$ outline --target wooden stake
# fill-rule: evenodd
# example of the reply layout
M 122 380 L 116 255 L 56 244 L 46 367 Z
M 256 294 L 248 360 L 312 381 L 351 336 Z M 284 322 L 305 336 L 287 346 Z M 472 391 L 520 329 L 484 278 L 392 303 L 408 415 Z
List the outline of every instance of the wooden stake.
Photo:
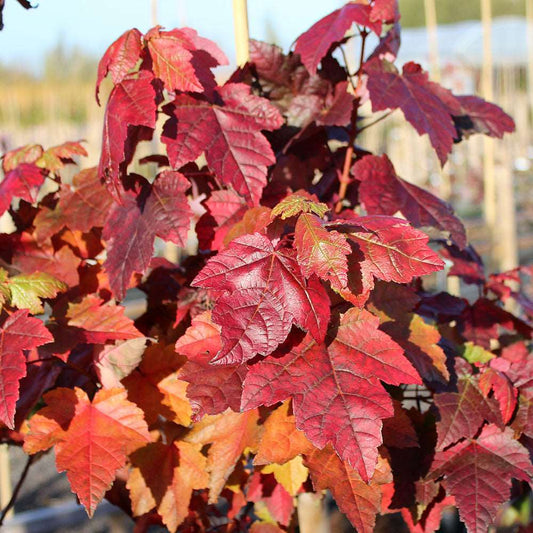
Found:
M 322 494 L 307 493 L 303 493 L 298 496 L 298 505 L 297 510 L 298 518 L 298 522 L 300 533 L 330 533 L 329 520 L 326 513 Z
M 428 37 L 430 70 L 431 75 L 434 81 L 440 82 L 440 68 L 438 44 L 437 19 L 435 0 L 424 0 L 426 28 Z
M 152 27 L 153 27 L 157 26 L 158 22 L 158 11 L 157 0 L 151 0 L 151 23 Z
M 249 60 L 249 34 L 248 25 L 247 4 L 247 0 L 233 0 L 233 5 L 234 27 L 236 47 L 236 61 L 238 66 L 242 66 Z
M 12 490 L 10 470 L 9 450 L 7 444 L 1 444 L 0 447 L 0 508 L 4 509 L 10 500 L 12 495 Z M 9 517 L 13 515 L 13 509 L 11 509 L 6 516 Z
M 527 65 L 527 89 L 529 108 L 529 116 L 532 124 L 533 122 L 533 0 L 526 0 L 526 22 L 528 58 Z
M 494 140 L 485 135 L 484 140 L 483 163 L 484 187 L 484 216 L 492 239 L 493 239 L 496 220 L 496 197 L 494 149 Z M 483 58 L 481 84 L 482 97 L 489 101 L 493 101 L 493 68 L 492 45 L 492 17 L 491 0 L 481 0 L 481 9 L 483 36 Z

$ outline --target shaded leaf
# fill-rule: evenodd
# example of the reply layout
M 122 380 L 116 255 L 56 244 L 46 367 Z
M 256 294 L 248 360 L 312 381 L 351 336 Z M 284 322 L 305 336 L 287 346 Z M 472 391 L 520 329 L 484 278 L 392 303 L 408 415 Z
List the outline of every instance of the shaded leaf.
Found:
M 316 450 L 306 456 L 305 463 L 309 469 L 315 490 L 330 490 L 341 511 L 346 514 L 353 526 L 361 533 L 373 533 L 376 516 L 380 511 L 382 494 L 380 486 L 391 482 L 390 466 L 385 460 L 380 459 L 373 479 L 368 483 L 362 480 L 358 473 L 346 462 L 341 461 L 338 456 L 330 446 L 326 446 L 323 450 Z
M 485 533 L 493 523 L 498 509 L 510 496 L 511 477 L 530 482 L 533 475 L 533 471 L 527 450 L 519 442 L 514 440 L 512 430 L 507 427 L 503 432 L 494 425 L 489 425 L 484 428 L 478 438 L 463 441 L 442 452 L 437 452 L 430 475 L 435 478 L 445 475 L 443 483 L 448 493 L 455 497 L 461 518 L 471 533 Z
M 15 406 L 19 396 L 19 382 L 26 374 L 26 360 L 23 351 L 31 349 L 53 341 L 53 337 L 40 320 L 36 318 L 28 316 L 28 310 L 22 309 L 12 313 L 4 322 L 0 329 L 0 388 L 2 392 L 0 396 L 0 420 L 10 428 L 14 427 Z
M 459 219 L 454 215 L 452 207 L 432 194 L 417 186 L 408 182 L 397 176 L 392 164 L 386 155 L 380 157 L 369 155 L 356 162 L 352 170 L 357 180 L 361 181 L 359 188 L 359 195 L 369 215 L 386 215 L 391 216 L 400 211 L 414 227 L 432 226 L 448 232 L 462 249 L 466 244 L 465 228 Z

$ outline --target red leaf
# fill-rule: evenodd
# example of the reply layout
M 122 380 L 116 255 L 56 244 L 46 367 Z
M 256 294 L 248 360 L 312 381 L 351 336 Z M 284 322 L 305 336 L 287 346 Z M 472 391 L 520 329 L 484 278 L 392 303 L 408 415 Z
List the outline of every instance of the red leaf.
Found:
M 260 131 L 278 129 L 283 124 L 283 120 L 276 108 L 265 99 L 251 94 L 248 86 L 241 84 L 229 84 L 218 89 L 219 96 L 225 105 L 215 104 L 186 95 L 177 96 L 170 108 L 172 115 L 165 125 L 162 141 L 166 144 L 169 159 L 174 168 L 178 168 L 187 163 L 196 160 L 204 151 L 209 166 L 223 184 L 233 187 L 237 193 L 246 198 L 251 204 L 257 204 L 266 183 L 267 166 L 276 162 L 270 145 Z M 173 132 L 177 119 L 177 133 Z
M 79 285 L 80 279 L 79 278 L 78 267 L 81 262 L 81 258 L 77 257 L 69 246 L 63 246 L 56 253 L 51 245 L 40 245 L 24 233 L 13 255 L 12 264 L 23 273 L 30 274 L 37 272 L 45 272 L 64 282 L 70 287 L 74 287 Z
M 84 391 L 77 389 L 57 388 L 44 396 L 47 406 L 36 413 L 29 421 L 29 432 L 25 439 L 24 450 L 31 454 L 46 450 L 55 444 L 56 464 L 59 472 L 66 471 L 72 488 L 91 517 L 107 490 L 111 487 L 117 471 L 125 465 L 127 455 L 131 453 L 151 440 L 146 423 L 143 418 L 142 411 L 126 399 L 126 391 L 122 389 L 99 390 L 91 402 Z
M 92 168 L 83 170 L 76 175 L 72 181 L 72 186 L 63 185 L 57 208 L 61 213 L 65 225 L 72 230 L 78 230 L 84 232 L 88 232 L 94 227 L 103 227 L 112 203 L 112 199 L 107 190 L 103 185 L 98 175 L 96 167 Z
M 115 41 L 108 48 L 99 63 L 96 86 L 96 99 L 99 104 L 99 89 L 102 81 L 110 72 L 112 80 L 115 85 L 121 83 L 135 66 L 141 56 L 142 46 L 142 36 L 139 30 L 135 28 L 125 32 Z
M 341 511 L 346 514 L 353 526 L 361 533 L 373 533 L 376 516 L 380 511 L 382 495 L 381 486 L 392 481 L 389 464 L 380 459 L 374 476 L 370 483 L 363 481 L 357 472 L 347 463 L 340 460 L 338 455 L 328 446 L 321 450 L 317 450 L 306 456 L 305 463 L 309 469 L 315 490 L 330 490 Z
M 102 305 L 102 300 L 95 296 L 89 295 L 84 298 L 81 303 L 71 303 L 67 312 L 68 324 L 81 329 L 86 342 L 98 344 L 103 343 L 107 340 L 128 339 L 142 337 L 142 335 L 134 326 L 132 320 L 124 316 L 125 308 L 121 306 L 111 305 L 110 304 Z
M 393 406 L 390 398 L 375 376 L 384 376 L 393 371 L 385 381 L 399 383 L 402 375 L 412 382 L 419 382 L 419 378 L 406 360 L 400 360 L 401 348 L 395 353 L 395 345 L 391 339 L 377 329 L 378 323 L 368 312 L 352 309 L 341 318 L 341 339 L 349 336 L 351 345 L 347 350 L 339 343 L 333 342 L 328 352 L 323 345 L 317 344 L 308 336 L 287 354 L 280 357 L 271 356 L 251 366 L 245 379 L 242 402 L 242 409 L 249 409 L 261 405 L 271 405 L 292 396 L 298 430 L 303 430 L 311 442 L 320 449 L 330 442 L 341 458 L 351 464 L 366 482 L 372 477 L 378 455 L 377 448 L 382 442 L 381 435 L 382 419 L 393 415 Z M 393 364 L 380 360 L 380 354 L 384 350 L 397 361 Z M 359 329 L 356 318 L 360 312 L 362 321 L 365 327 Z
M 493 368 L 488 367 L 481 375 L 479 381 L 480 389 L 487 398 L 491 390 L 493 390 L 495 398 L 498 402 L 504 425 L 507 424 L 511 419 L 515 409 L 517 401 L 518 391 L 511 383 L 509 379 L 501 372 Z
M 464 226 L 454 214 L 451 206 L 437 197 L 421 188 L 404 180 L 397 175 L 392 164 L 386 155 L 380 157 L 370 155 L 363 158 L 355 163 L 352 170 L 356 179 L 360 181 L 359 192 L 360 197 L 369 215 L 383 215 L 392 216 L 399 210 L 414 227 L 432 226 L 450 233 L 450 235 L 461 248 L 466 247 L 466 236 Z
M 65 142 L 63 144 L 49 148 L 43 153 L 36 163 L 39 166 L 51 172 L 57 172 L 67 164 L 75 164 L 73 157 L 77 155 L 82 156 L 88 156 L 87 152 L 80 142 Z
M 448 493 L 455 496 L 461 518 L 465 523 L 470 533 L 485 533 L 493 523 L 499 506 L 510 498 L 511 477 L 529 482 L 533 476 L 533 471 L 527 450 L 513 438 L 513 431 L 507 427 L 503 432 L 492 424 L 483 429 L 479 437 L 474 440 L 469 439 L 459 443 L 445 451 L 437 452 L 430 474 L 433 479 L 445 475 L 443 483 Z
M 427 245 L 428 239 L 427 235 L 413 228 L 406 222 L 398 218 L 381 216 L 366 216 L 355 219 L 355 225 L 360 226 L 360 231 L 350 231 L 349 236 L 360 248 L 365 258 L 360 264 L 363 275 L 370 275 L 385 281 L 393 281 L 399 283 L 407 283 L 416 277 L 431 273 L 440 270 L 444 267 L 444 262 Z
M 450 91 L 433 82 L 429 81 L 428 75 L 418 64 L 411 62 L 404 65 L 402 75 L 397 71 L 393 65 L 385 61 L 372 60 L 366 63 L 364 68 L 368 76 L 367 85 L 372 103 L 372 108 L 374 112 L 383 110 L 400 108 L 408 122 L 412 124 L 420 135 L 427 133 L 442 165 L 445 163 L 452 148 L 456 132 L 452 116 L 459 114 L 460 104 Z
M 230 190 L 218 190 L 213 192 L 205 204 L 208 210 L 207 214 L 201 217 L 196 225 L 196 229 L 198 236 L 200 249 L 205 250 L 209 249 L 214 250 L 219 250 L 223 248 L 224 239 L 229 230 L 239 221 L 247 210 L 247 206 L 242 197 Z
M 108 241 L 107 257 L 104 266 L 109 275 L 111 287 L 120 300 L 130 285 L 131 276 L 135 272 L 144 273 L 148 268 L 152 257 L 155 237 L 158 236 L 182 246 L 186 245 L 190 221 L 192 215 L 185 193 L 189 186 L 189 182 L 182 174 L 172 171 L 165 171 L 160 173 L 146 195 L 147 187 L 138 196 L 129 192 L 123 195 L 122 204 L 115 204 L 104 227 L 103 238 Z
M 481 133 L 493 137 L 502 138 L 505 133 L 512 133 L 515 129 L 515 124 L 512 118 L 504 112 L 501 108 L 494 104 L 487 102 L 481 98 L 471 95 L 466 96 L 456 96 L 461 106 L 460 119 L 464 114 L 470 122 L 465 124 L 463 120 L 456 124 L 461 134 L 467 136 L 472 133 Z
M 298 261 L 304 275 L 308 277 L 314 274 L 323 279 L 330 282 L 333 289 L 339 290 L 347 286 L 348 278 L 347 274 L 348 266 L 347 255 L 351 254 L 351 249 L 344 235 L 334 231 L 329 232 L 323 227 L 319 218 L 313 214 L 305 213 L 299 216 L 295 229 L 295 239 L 294 243 L 297 250 Z
M 375 0 L 370 15 L 370 19 L 373 21 L 383 21 L 389 23 L 395 22 L 399 19 L 398 2 L 397 0 Z
M 379 36 L 381 33 L 381 22 L 376 20 L 371 20 L 372 7 L 358 3 L 349 3 L 340 9 L 336 10 L 320 20 L 304 33 L 297 38 L 295 49 L 295 53 L 300 54 L 303 63 L 311 74 L 316 73 L 317 68 L 322 58 L 326 55 L 332 44 L 342 40 L 346 33 L 354 23 L 367 27 Z
M 134 135 L 130 130 L 133 126 L 146 127 L 151 129 L 155 128 L 156 114 L 155 90 L 152 84 L 153 76 L 150 72 L 143 70 L 137 74 L 125 78 L 113 88 L 106 107 L 101 154 L 98 171 L 99 177 L 103 178 L 111 191 L 116 193 L 120 188 L 120 177 L 119 169 L 126 157 L 126 140 Z
M 465 377 L 459 380 L 457 393 L 444 393 L 436 394 L 434 399 L 441 418 L 437 425 L 438 436 L 437 449 L 443 449 L 463 438 L 473 438 L 485 420 L 502 426 L 501 417 L 498 408 L 498 404 L 494 399 L 484 397 L 476 382 L 470 377 Z
M 53 338 L 40 319 L 28 316 L 28 310 L 22 309 L 14 312 L 5 320 L 0 330 L 0 420 L 10 428 L 14 429 L 14 419 L 16 403 L 19 397 L 19 382 L 26 374 L 26 359 L 23 352 L 53 341 Z
M 190 360 L 183 366 L 179 378 L 188 382 L 187 393 L 196 419 L 200 419 L 206 414 L 220 414 L 229 408 L 238 413 L 240 409 L 243 382 L 247 369 L 242 365 L 220 367 L 208 363 L 221 348 L 220 327 L 211 321 L 211 313 L 207 311 L 193 318 L 192 323 L 183 336 L 178 339 L 175 349 L 178 353 L 186 356 Z
M 44 181 L 45 175 L 42 169 L 31 163 L 22 163 L 6 173 L 0 185 L 0 215 L 4 213 L 10 206 L 13 197 L 21 198 L 31 203 L 36 202 L 38 190 Z
M 203 87 L 196 76 L 194 68 L 191 62 L 193 56 L 190 50 L 194 49 L 194 45 L 189 40 L 186 35 L 179 30 L 175 29 L 171 31 L 160 31 L 160 27 L 155 27 L 148 32 L 145 37 L 153 63 L 153 71 L 155 76 L 163 81 L 168 91 L 198 92 L 203 92 Z
M 191 285 L 227 292 L 217 302 L 213 311 L 213 320 L 222 326 L 222 349 L 212 361 L 221 364 L 241 363 L 252 358 L 258 353 L 266 356 L 285 340 L 292 323 L 309 332 L 319 341 L 323 339 L 329 318 L 329 305 L 325 291 L 316 278 L 305 280 L 291 250 L 275 250 L 272 242 L 266 237 L 256 233 L 235 239 L 225 250 L 209 260 Z
M 420 377 L 409 361 L 405 358 L 403 349 L 386 334 L 379 329 L 379 319 L 367 311 L 353 308 L 343 314 L 339 327 L 335 331 L 335 336 L 328 349 L 332 356 L 357 362 L 359 374 L 368 377 L 372 377 L 393 385 L 398 385 L 403 383 L 422 384 Z

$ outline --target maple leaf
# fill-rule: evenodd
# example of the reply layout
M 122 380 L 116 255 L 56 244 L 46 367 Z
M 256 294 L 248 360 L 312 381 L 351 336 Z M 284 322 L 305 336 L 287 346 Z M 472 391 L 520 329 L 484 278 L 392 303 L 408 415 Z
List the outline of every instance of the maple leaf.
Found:
M 494 399 L 485 397 L 472 377 L 464 376 L 459 379 L 458 386 L 458 392 L 436 394 L 434 398 L 435 403 L 439 410 L 440 420 L 437 424 L 438 440 L 436 448 L 443 449 L 463 438 L 470 438 L 474 437 L 485 420 L 502 426 L 501 418 L 497 403 Z
M 36 165 L 53 173 L 56 172 L 65 166 L 65 164 L 76 164 L 72 157 L 77 156 L 88 156 L 87 152 L 80 142 L 65 142 L 63 144 L 49 148 L 45 151 L 42 154 L 35 162 Z
M 295 239 L 294 243 L 297 251 L 297 259 L 304 275 L 308 277 L 314 274 L 323 279 L 330 282 L 333 289 L 340 290 L 347 286 L 348 280 L 348 264 L 347 257 L 352 251 L 344 235 L 333 230 L 328 232 L 323 226 L 319 218 L 312 214 L 303 213 L 299 216 L 295 228 Z
M 488 397 L 491 390 L 494 392 L 494 396 L 499 405 L 503 423 L 506 424 L 511 420 L 517 403 L 518 390 L 513 386 L 507 376 L 496 369 L 488 367 L 480 376 L 479 381 L 479 386 L 485 397 Z
M 265 99 L 251 94 L 249 87 L 243 84 L 228 84 L 216 90 L 223 104 L 212 104 L 207 101 L 187 95 L 179 95 L 165 111 L 172 117 L 165 123 L 162 140 L 166 144 L 170 162 L 175 169 L 187 163 L 195 160 L 204 152 L 209 166 L 222 184 L 230 186 L 253 205 L 258 203 L 263 188 L 266 184 L 267 167 L 276 161 L 270 145 L 260 130 L 273 130 L 282 126 L 283 120 L 277 109 Z
M 429 81 L 428 74 L 418 64 L 411 62 L 405 64 L 401 75 L 391 63 L 374 59 L 365 63 L 364 70 L 368 76 L 367 85 L 374 112 L 383 110 L 401 108 L 406 120 L 422 135 L 427 133 L 442 165 L 446 162 L 448 155 L 451 151 L 456 133 L 455 126 L 451 116 L 460 113 L 460 104 L 450 91 L 433 82 Z
M 2 169 L 6 174 L 18 166 L 23 163 L 35 163 L 40 158 L 44 151 L 42 146 L 38 144 L 29 144 L 6 152 L 2 157 Z
M 515 124 L 512 118 L 504 112 L 501 108 L 494 104 L 487 102 L 481 98 L 472 95 L 456 97 L 461 106 L 460 117 L 454 117 L 456 127 L 460 136 L 468 137 L 471 133 L 481 133 L 493 137 L 502 138 L 505 133 L 512 133 L 515 129 Z
M 246 496 L 247 500 L 255 502 L 254 508 L 254 512 L 259 518 L 274 523 L 278 523 L 288 527 L 294 510 L 294 505 L 293 496 L 275 479 L 274 475 L 255 472 L 251 477 L 247 487 Z
M 81 262 L 81 258 L 77 257 L 69 246 L 63 246 L 57 251 L 50 245 L 42 243 L 38 243 L 33 237 L 23 234 L 21 240 L 16 244 L 12 259 L 12 265 L 21 272 L 27 274 L 32 274 L 36 272 L 42 272 L 47 273 L 71 287 L 78 286 L 80 281 L 79 277 L 78 268 Z
M 126 157 L 126 140 L 134 136 L 133 131 L 142 127 L 147 128 L 150 132 L 155 128 L 156 118 L 156 93 L 152 84 L 154 77 L 150 72 L 143 70 L 135 75 L 131 75 L 125 78 L 112 89 L 106 106 L 101 155 L 98 170 L 98 176 L 104 180 L 111 193 L 117 195 L 121 188 L 120 183 L 120 168 Z
M 272 463 L 283 464 L 301 454 L 308 453 L 314 448 L 303 432 L 296 427 L 296 419 L 294 415 L 289 413 L 290 402 L 286 401 L 271 413 L 264 424 L 264 429 L 254 462 L 257 465 Z
M 260 428 L 258 424 L 259 416 L 257 410 L 253 410 L 243 413 L 235 413 L 229 410 L 222 414 L 205 416 L 202 420 L 195 424 L 189 433 L 185 436 L 184 441 L 203 445 L 211 444 L 208 453 L 207 470 L 210 474 L 209 487 L 209 502 L 216 502 L 225 484 L 245 450 L 255 451 L 260 437 Z
M 388 447 L 405 448 L 420 448 L 417 435 L 411 420 L 402 406 L 401 402 L 397 400 L 393 400 L 394 416 L 384 420 L 382 433 L 384 445 Z
M 205 469 L 207 461 L 200 451 L 200 445 L 180 441 L 167 444 L 159 442 L 151 443 L 133 453 L 130 458 L 133 467 L 128 478 L 127 485 L 132 503 L 132 509 L 134 516 L 140 516 L 155 508 L 170 531 L 175 531 L 188 515 L 192 491 L 206 488 L 209 482 L 209 476 Z
M 227 291 L 217 302 L 213 311 L 213 321 L 222 326 L 222 349 L 212 361 L 221 364 L 241 363 L 252 358 L 258 353 L 265 355 L 273 352 L 286 338 L 292 323 L 309 332 L 319 340 L 323 339 L 329 318 L 329 303 L 326 307 L 327 295 L 317 279 L 313 277 L 306 281 L 292 251 L 287 249 L 276 250 L 268 238 L 257 233 L 235 239 L 225 250 L 209 260 L 192 284 L 203 288 Z
M 103 301 L 95 295 L 88 295 L 79 303 L 70 303 L 68 309 L 66 316 L 68 319 L 68 325 L 80 328 L 85 341 L 89 343 L 102 343 L 108 340 L 129 339 L 143 336 L 133 325 L 133 321 L 124 315 L 125 308 L 121 306 L 106 304 L 102 305 Z
M 56 464 L 59 472 L 66 471 L 72 489 L 91 516 L 107 490 L 111 487 L 117 471 L 125 465 L 127 456 L 151 440 L 149 432 L 141 410 L 126 399 L 126 391 L 122 389 L 99 390 L 91 402 L 84 391 L 78 388 L 72 389 L 58 388 L 44 395 L 47 406 L 36 413 L 29 421 L 29 431 L 25 438 L 24 448 L 27 453 L 33 454 L 55 446 Z
M 398 2 L 397 0 L 375 0 L 373 4 L 371 13 L 370 14 L 370 18 L 372 21 L 381 20 L 385 22 L 390 23 L 397 21 L 399 19 Z
M 39 298 L 54 298 L 58 293 L 67 290 L 66 284 L 47 273 L 41 273 L 37 272 L 30 274 L 22 274 L 11 277 L 7 282 L 7 286 L 11 294 L 11 304 L 19 309 L 26 308 L 33 314 L 43 313 L 44 308 Z
M 378 330 L 379 320 L 366 311 L 352 308 L 341 319 L 339 330 L 340 340 L 335 339 L 327 351 L 324 345 L 317 344 L 308 336 L 288 353 L 279 357 L 269 357 L 251 366 L 245 379 L 241 407 L 246 410 L 260 405 L 271 405 L 289 397 L 293 397 L 293 407 L 298 429 L 303 430 L 309 440 L 320 449 L 330 442 L 341 458 L 349 462 L 367 482 L 372 476 L 378 455 L 377 448 L 381 443 L 382 419 L 393 416 L 393 407 L 390 397 L 377 379 L 382 379 L 389 383 L 399 383 L 403 380 L 420 383 L 420 379 L 407 360 L 401 357 L 402 350 L 385 334 Z
M 21 198 L 31 203 L 37 202 L 37 193 L 45 178 L 45 174 L 42 169 L 31 163 L 22 163 L 6 173 L 3 179 L 0 183 L 0 215 L 4 213 L 10 206 L 13 197 Z
M 110 45 L 99 62 L 98 68 L 95 94 L 97 102 L 99 103 L 99 90 L 102 80 L 109 74 L 111 74 L 112 82 L 116 85 L 122 82 L 126 77 L 130 71 L 134 69 L 141 55 L 142 47 L 142 35 L 138 29 L 134 28 L 125 32 L 116 40 Z
M 342 461 L 329 445 L 323 449 L 314 451 L 305 457 L 305 464 L 309 468 L 315 491 L 329 489 L 341 511 L 346 514 L 353 526 L 361 533 L 373 533 L 376 516 L 380 511 L 382 495 L 381 486 L 392 481 L 390 467 L 386 461 L 380 458 L 373 479 L 368 483 L 363 480 L 355 469 L 346 462 Z
M 352 224 L 357 227 L 352 229 L 349 227 L 345 230 L 342 226 L 336 225 L 337 230 L 348 233 L 348 237 L 359 247 L 365 259 L 360 262 L 361 271 L 366 284 L 372 288 L 373 284 L 372 277 L 387 281 L 393 281 L 397 283 L 407 283 L 416 277 L 431 273 L 440 270 L 444 267 L 444 263 L 434 251 L 427 244 L 428 239 L 427 235 L 415 229 L 409 223 L 397 218 L 377 215 L 357 217 Z
M 190 186 L 184 175 L 174 171 L 165 171 L 160 173 L 152 185 L 144 187 L 138 195 L 131 193 L 124 194 L 121 204 L 115 204 L 110 213 L 103 231 L 103 237 L 108 243 L 107 256 L 104 266 L 109 276 L 111 287 L 119 299 L 123 299 L 130 285 L 131 277 L 134 272 L 144 273 L 148 268 L 153 254 L 154 242 L 156 236 L 182 246 L 186 245 L 192 212 L 189 207 L 185 192 Z
M 102 385 L 106 388 L 121 387 L 120 381 L 127 376 L 137 367 L 141 360 L 146 346 L 147 339 L 142 337 L 137 337 L 123 341 L 118 341 L 113 345 L 109 345 L 99 346 L 95 348 L 94 358 L 95 362 L 95 368 Z
M 231 190 L 215 190 L 205 203 L 208 213 L 201 217 L 196 225 L 196 231 L 198 236 L 200 249 L 205 250 L 209 249 L 214 250 L 218 250 L 222 249 L 226 234 L 234 225 L 240 221 L 247 210 L 247 206 L 243 198 Z
M 379 36 L 382 28 L 381 21 L 371 19 L 372 8 L 368 5 L 357 3 L 348 3 L 343 7 L 334 11 L 314 24 L 310 29 L 297 38 L 294 52 L 300 55 L 303 63 L 311 74 L 315 73 L 320 62 L 333 44 L 343 39 L 346 33 L 354 23 L 362 26 L 366 26 Z
M 192 318 L 192 323 L 183 336 L 178 339 L 175 348 L 178 353 L 186 356 L 189 360 L 182 368 L 180 372 L 180 379 L 188 382 L 187 393 L 196 420 L 200 420 L 205 414 L 219 414 L 229 408 L 237 412 L 239 411 L 242 391 L 242 384 L 247 370 L 244 365 L 227 366 L 223 367 L 208 364 L 212 358 L 219 350 L 221 345 L 220 326 L 212 322 L 210 310 Z
M 444 451 L 437 452 L 429 476 L 434 479 L 444 475 L 443 483 L 447 492 L 455 497 L 460 516 L 465 523 L 470 533 L 485 533 L 494 520 L 499 506 L 510 497 L 511 477 L 530 482 L 533 476 L 533 470 L 527 450 L 513 438 L 513 431 L 508 427 L 502 431 L 496 426 L 491 424 L 483 428 L 478 438 L 465 440 Z
M 21 309 L 8 316 L 0 328 L 0 389 L 2 393 L 0 397 L 0 420 L 10 428 L 14 428 L 14 419 L 16 404 L 19 397 L 19 382 L 26 374 L 26 359 L 23 352 L 53 341 L 53 337 L 40 320 L 29 316 L 27 309 Z
M 405 355 L 425 381 L 444 383 L 451 379 L 446 364 L 447 359 L 444 351 L 438 344 L 441 339 L 441 335 L 436 327 L 427 323 L 417 314 L 404 312 L 399 319 L 382 324 L 382 329 L 387 333 L 404 349 Z
M 187 382 L 180 380 L 179 371 L 185 362 L 185 358 L 175 353 L 172 345 L 165 346 L 161 344 L 156 344 L 146 348 L 141 362 L 137 369 L 121 381 L 128 391 L 128 398 L 142 408 L 146 421 L 150 424 L 155 423 L 161 416 L 180 425 L 190 426 L 192 410 L 186 395 Z
M 280 483 L 291 496 L 296 496 L 302 485 L 307 479 L 309 473 L 307 467 L 304 466 L 302 457 L 299 455 L 286 462 L 282 465 L 278 464 L 268 464 L 261 469 L 261 472 L 265 474 L 272 473 L 278 483 Z
M 397 175 L 392 164 L 386 155 L 380 156 L 368 155 L 356 162 L 352 168 L 355 178 L 360 181 L 359 192 L 360 197 L 369 215 L 385 215 L 392 216 L 399 210 L 414 227 L 432 226 L 450 233 L 450 235 L 461 248 L 466 247 L 466 236 L 464 227 L 460 220 L 454 215 L 452 207 L 432 194 L 419 187 L 404 180 Z
M 272 216 L 278 216 L 283 220 L 293 216 L 299 215 L 303 213 L 311 213 L 321 218 L 329 211 L 329 207 L 325 204 L 319 201 L 315 196 L 310 194 L 303 190 L 301 190 L 289 195 L 280 201 L 272 210 Z
M 66 226 L 72 230 L 78 230 L 84 232 L 88 232 L 94 227 L 103 227 L 108 215 L 113 202 L 113 199 L 101 182 L 96 167 L 83 170 L 74 176 L 71 187 L 63 184 L 57 208 L 61 215 L 62 221 Z

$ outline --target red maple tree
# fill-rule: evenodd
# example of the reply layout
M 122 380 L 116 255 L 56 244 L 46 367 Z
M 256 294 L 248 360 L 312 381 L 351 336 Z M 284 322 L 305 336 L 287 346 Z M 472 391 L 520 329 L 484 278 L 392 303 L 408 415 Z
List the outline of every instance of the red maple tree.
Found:
M 104 77 L 114 85 L 107 99 L 99 167 L 79 171 L 70 184 L 61 181 L 63 167 L 86 153 L 81 143 L 71 142 L 45 150 L 39 145 L 26 146 L 3 155 L 0 212 L 9 211 L 17 230 L 0 236 L 0 407 L 2 441 L 22 446 L 29 455 L 55 448 L 58 471 L 66 471 L 72 488 L 90 516 L 105 496 L 136 519 L 139 531 L 158 523 L 173 531 L 205 531 L 216 523 L 219 531 L 296 531 L 295 496 L 327 489 L 359 532 L 372 532 L 377 514 L 401 513 L 412 532 L 435 531 L 444 507 L 455 504 L 470 533 L 486 532 L 502 503 L 523 493 L 533 474 L 530 458 L 533 435 L 533 304 L 520 289 L 519 281 L 533 272 L 528 267 L 486 277 L 480 258 L 469 245 L 463 225 L 447 203 L 398 176 L 387 155 L 372 155 L 355 143 L 368 126 L 360 106 L 369 98 L 373 112 L 398 109 L 419 134 L 426 134 L 443 165 L 455 143 L 475 132 L 497 137 L 514 130 L 513 121 L 501 109 L 474 96 L 457 96 L 430 80 L 419 64 L 408 63 L 400 70 L 393 64 L 399 47 L 399 15 L 395 0 L 351 2 L 322 19 L 297 39 L 294 51 L 287 54 L 274 45 L 252 41 L 250 61 L 219 86 L 211 69 L 227 61 L 217 46 L 190 29 L 128 31 L 112 44 L 99 64 L 96 97 Z M 480 297 L 474 301 L 428 290 L 423 277 L 443 269 L 445 259 L 453 265 L 449 272 L 478 287 Z M 361 62 L 352 74 L 336 53 L 349 38 L 361 46 Z M 154 256 L 158 238 L 186 249 L 177 264 Z M 130 290 L 136 288 L 146 295 L 146 309 L 133 321 L 126 313 Z M 138 158 L 139 142 L 159 138 L 165 152 Z M 381 38 L 372 52 L 365 49 L 370 32 Z M 40 194 L 43 181 L 56 182 L 52 192 Z M 515 301 L 515 315 L 502 307 L 509 299 Z

